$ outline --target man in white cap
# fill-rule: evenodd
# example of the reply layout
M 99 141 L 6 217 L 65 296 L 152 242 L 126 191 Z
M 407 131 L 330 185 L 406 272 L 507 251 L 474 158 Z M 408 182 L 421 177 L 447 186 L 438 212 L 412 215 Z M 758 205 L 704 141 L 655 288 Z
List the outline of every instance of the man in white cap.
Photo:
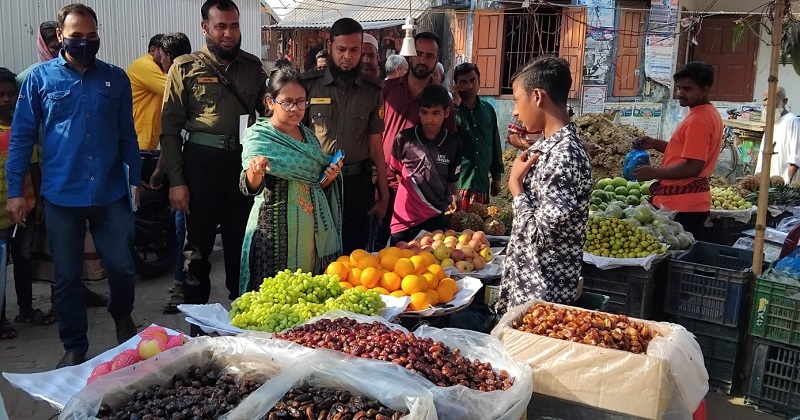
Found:
M 379 49 L 379 45 L 377 39 L 372 35 L 364 32 L 363 39 L 361 65 L 361 73 L 377 79 L 381 79 L 379 63 L 379 57 L 378 53 Z

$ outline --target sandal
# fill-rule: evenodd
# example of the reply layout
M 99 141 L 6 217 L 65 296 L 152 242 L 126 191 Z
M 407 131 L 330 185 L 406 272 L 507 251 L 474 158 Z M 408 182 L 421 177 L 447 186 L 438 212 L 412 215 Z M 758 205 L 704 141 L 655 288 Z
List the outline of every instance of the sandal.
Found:
M 24 313 L 21 312 L 14 320 L 15 322 L 20 323 L 24 323 L 31 324 L 37 326 L 48 326 L 56 322 L 56 317 L 49 313 L 45 313 L 39 309 L 33 309 L 35 310 L 27 311 Z
M 3 319 L 5 320 L 0 321 L 0 340 L 17 338 L 18 334 L 17 332 L 13 327 L 9 322 L 10 321 Z
M 179 305 L 184 304 L 184 297 L 182 293 L 182 286 L 172 294 L 170 299 L 165 306 L 162 313 L 169 314 L 175 314 L 179 312 L 178 307 Z

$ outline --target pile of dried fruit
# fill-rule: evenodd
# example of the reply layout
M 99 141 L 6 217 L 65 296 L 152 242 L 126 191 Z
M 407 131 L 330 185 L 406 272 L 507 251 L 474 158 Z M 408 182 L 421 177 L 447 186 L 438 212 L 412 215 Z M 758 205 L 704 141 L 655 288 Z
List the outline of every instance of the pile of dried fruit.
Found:
M 613 113 L 606 114 L 584 114 L 575 121 L 581 141 L 598 145 L 601 149 L 598 154 L 590 159 L 592 164 L 592 178 L 595 183 L 601 179 L 622 176 L 622 165 L 624 157 L 632 148 L 633 141 L 644 134 L 640 129 L 633 126 L 615 123 Z M 659 166 L 663 155 L 657 151 L 649 150 L 652 166 Z
M 353 396 L 349 391 L 332 388 L 304 386 L 291 389 L 266 415 L 262 420 L 289 419 L 301 418 L 314 420 L 347 419 L 354 419 L 398 420 L 406 414 L 390 409 L 379 402 L 362 396 Z
M 237 406 L 245 398 L 263 384 L 257 381 L 247 380 L 237 384 L 235 378 L 230 374 L 222 376 L 217 371 L 211 370 L 204 372 L 200 366 L 195 365 L 190 367 L 186 378 L 177 375 L 173 378 L 171 387 L 151 386 L 146 391 L 138 392 L 131 401 L 120 407 L 112 407 L 106 404 L 101 405 L 97 417 L 101 419 L 117 419 L 122 420 L 167 418 L 178 419 L 200 418 L 205 419 L 216 419 Z
M 650 329 L 642 323 L 634 322 L 624 315 L 616 315 L 584 310 L 557 308 L 551 304 L 537 303 L 529 309 L 523 317 L 521 324 L 514 320 L 513 327 L 522 331 L 558 339 L 602 347 L 629 351 L 636 354 L 646 353 L 649 342 L 658 335 L 656 331 Z
M 485 363 L 478 360 L 470 360 L 460 355 L 460 349 L 451 350 L 441 342 L 435 342 L 431 339 L 417 337 L 413 334 L 391 329 L 385 324 L 378 322 L 368 324 L 345 318 L 339 318 L 333 320 L 323 319 L 311 324 L 306 324 L 275 335 L 275 338 L 287 340 L 312 348 L 327 348 L 350 354 L 357 357 L 368 358 L 392 362 L 423 376 L 435 384 L 443 387 L 461 385 L 481 391 L 507 390 L 514 384 L 514 378 L 510 378 L 506 371 L 495 372 L 490 363 Z

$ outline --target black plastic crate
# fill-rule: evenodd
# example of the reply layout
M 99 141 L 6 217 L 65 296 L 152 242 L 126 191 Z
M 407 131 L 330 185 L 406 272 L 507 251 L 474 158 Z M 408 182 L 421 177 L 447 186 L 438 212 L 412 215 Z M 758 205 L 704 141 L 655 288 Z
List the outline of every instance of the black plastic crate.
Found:
M 748 222 L 741 222 L 729 217 L 716 218 L 711 220 L 713 226 L 706 230 L 707 237 L 697 239 L 708 242 L 728 246 L 732 246 L 742 236 L 742 232 L 755 228 L 755 216 L 754 214 Z
M 740 322 L 741 309 L 745 301 L 746 285 L 752 275 L 753 251 L 697 241 L 688 251 L 677 258 L 669 260 L 669 269 L 665 303 L 667 313 L 728 326 L 738 326 Z
M 743 339 L 743 334 L 738 327 L 728 327 L 683 317 L 673 317 L 670 321 L 683 326 L 689 331 L 694 334 L 703 354 L 705 364 L 709 377 L 709 387 L 713 390 L 730 394 L 737 381 L 737 360 L 739 356 L 739 349 Z
M 533 392 L 528 406 L 526 420 L 570 420 L 581 419 L 604 420 L 640 420 L 641 418 L 584 405 L 554 397 Z
M 795 416 L 800 415 L 800 349 L 775 343 L 758 340 L 755 351 L 752 372 L 750 379 L 749 390 L 745 398 L 745 402 L 766 411 L 787 416 Z
M 609 296 L 607 312 L 621 314 L 649 320 L 653 312 L 654 306 L 655 275 L 658 263 L 654 263 L 649 270 L 639 267 L 620 267 L 607 270 L 602 270 L 593 265 L 584 262 L 582 268 L 582 276 L 584 280 L 584 290 L 591 292 Z
M 776 228 L 781 221 L 786 218 L 793 216 L 792 212 L 785 211 L 774 217 L 770 212 L 767 213 L 766 224 L 767 222 L 767 227 Z

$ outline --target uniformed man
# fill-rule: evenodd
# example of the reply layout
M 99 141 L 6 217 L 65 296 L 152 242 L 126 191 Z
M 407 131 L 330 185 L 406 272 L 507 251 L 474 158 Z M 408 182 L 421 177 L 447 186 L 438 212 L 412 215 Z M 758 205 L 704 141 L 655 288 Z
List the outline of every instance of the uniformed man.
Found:
M 208 302 L 210 291 L 210 256 L 215 242 L 217 227 L 221 227 L 225 265 L 226 283 L 230 299 L 237 298 L 241 247 L 252 200 L 239 193 L 239 176 L 241 172 L 240 116 L 253 122 L 257 113 L 263 114 L 266 75 L 258 58 L 240 50 L 241 38 L 238 7 L 230 0 L 207 0 L 202 7 L 202 28 L 207 42 L 201 51 L 178 57 L 168 72 L 162 119 L 161 147 L 164 158 L 164 167 L 170 186 L 169 196 L 172 207 L 186 214 L 187 237 L 184 252 L 188 261 L 183 295 L 187 304 L 202 304 Z M 181 135 L 182 129 L 189 133 L 185 144 Z M 200 331 L 194 325 L 192 336 Z
M 310 100 L 305 122 L 314 131 L 326 153 L 333 155 L 338 148 L 345 152 L 344 166 L 342 172 L 344 179 L 343 220 L 343 253 L 349 253 L 355 249 L 367 247 L 369 232 L 368 217 L 373 216 L 376 223 L 384 218 L 388 202 L 388 192 L 385 160 L 381 140 L 383 129 L 383 114 L 382 81 L 360 74 L 360 65 L 362 53 L 363 29 L 359 23 L 349 17 L 336 20 L 331 29 L 328 68 L 305 73 Z M 376 170 L 379 199 L 374 205 L 373 164 Z

